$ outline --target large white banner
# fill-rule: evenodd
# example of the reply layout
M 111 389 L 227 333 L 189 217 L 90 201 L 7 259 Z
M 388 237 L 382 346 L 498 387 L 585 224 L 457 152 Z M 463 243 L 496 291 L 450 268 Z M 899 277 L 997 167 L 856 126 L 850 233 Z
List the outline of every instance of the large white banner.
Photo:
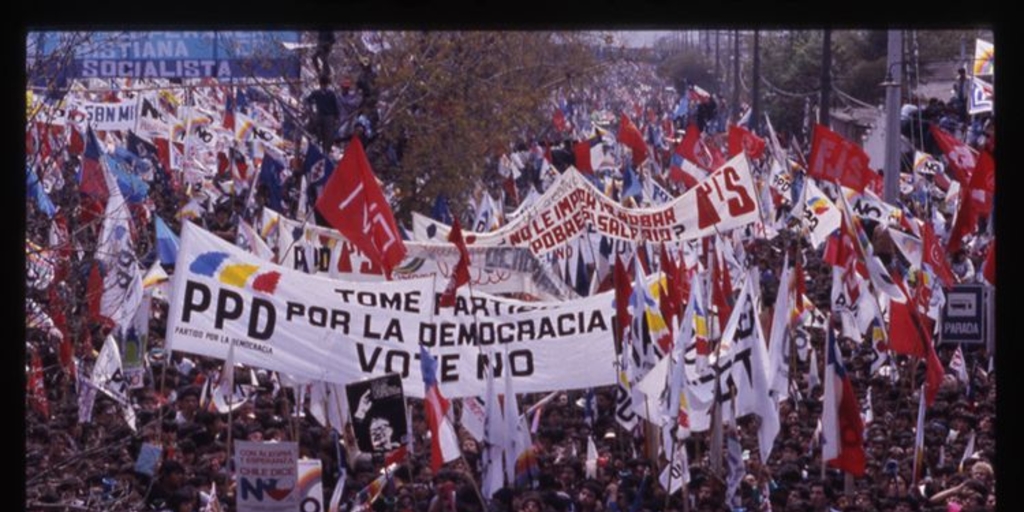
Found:
M 67 112 L 67 120 L 79 126 L 84 129 L 88 124 L 95 130 L 112 131 L 120 131 L 135 130 L 139 112 L 139 102 L 138 97 L 134 100 L 128 100 L 116 103 L 104 103 L 92 102 L 81 99 L 75 99 L 70 102 L 70 107 Z
M 301 497 L 298 486 L 298 442 L 261 442 L 235 441 L 235 460 L 238 470 L 238 488 L 236 498 L 238 512 L 292 512 L 298 509 Z
M 277 237 L 271 237 L 270 243 L 276 245 L 280 265 L 294 270 L 355 281 L 384 281 L 383 269 L 368 258 L 336 230 L 296 221 L 264 207 L 262 219 L 264 226 L 277 225 Z M 545 300 L 560 300 L 579 297 L 576 293 L 557 277 L 535 256 L 525 248 L 476 246 L 469 245 L 471 285 L 474 290 L 492 294 L 509 293 L 524 293 Z M 451 243 L 406 242 L 407 256 L 392 272 L 392 279 L 403 280 L 427 277 L 436 278 L 442 287 L 447 284 L 459 257 L 456 247 Z
M 484 388 L 484 368 L 489 357 L 500 372 L 509 367 L 516 392 L 542 392 L 609 385 L 615 381 L 615 352 L 612 338 L 613 296 L 611 292 L 582 299 L 553 303 L 515 301 L 475 292 L 471 299 L 466 287 L 460 289 L 455 308 L 438 308 L 433 278 L 387 282 L 347 282 L 301 273 L 262 260 L 189 223 L 185 223 L 171 292 L 167 340 L 168 349 L 225 359 L 230 342 L 234 344 L 236 363 L 287 373 L 295 377 L 344 384 L 390 373 L 400 373 L 407 395 L 422 399 L 424 387 L 419 364 L 419 344 L 438 359 L 438 380 L 443 394 L 450 398 L 482 395 Z
M 465 233 L 468 245 L 528 247 L 534 254 L 543 254 L 564 245 L 591 226 L 604 235 L 619 239 L 658 242 L 697 239 L 721 231 L 725 231 L 757 221 L 759 217 L 756 192 L 745 155 L 741 154 L 733 158 L 691 190 L 670 202 L 658 207 L 631 209 L 625 208 L 608 197 L 572 167 L 557 178 L 543 195 L 512 222 L 491 233 Z M 414 234 L 417 239 L 446 239 L 449 227 L 420 215 L 414 215 Z

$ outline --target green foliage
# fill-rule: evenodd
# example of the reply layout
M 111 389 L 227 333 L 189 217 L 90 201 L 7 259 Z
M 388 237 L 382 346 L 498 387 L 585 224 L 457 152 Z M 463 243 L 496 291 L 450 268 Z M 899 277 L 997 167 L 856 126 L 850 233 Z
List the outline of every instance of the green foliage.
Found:
M 452 199 L 454 214 L 484 176 L 484 161 L 507 151 L 513 135 L 527 136 L 539 133 L 551 125 L 552 93 L 559 87 L 583 85 L 596 68 L 583 34 L 543 32 L 392 32 L 383 34 L 389 49 L 372 56 L 377 72 L 381 114 L 378 139 L 367 150 L 377 176 L 396 187 L 398 199 L 396 214 L 406 220 L 413 211 L 428 212 L 437 194 L 444 192 Z M 388 148 L 400 150 L 400 159 L 388 158 Z
M 684 81 L 695 84 L 704 89 L 710 91 L 718 90 L 717 82 L 714 76 L 714 61 L 702 52 L 695 49 L 686 48 L 670 54 L 659 66 L 659 73 L 670 80 L 677 90 L 683 90 Z

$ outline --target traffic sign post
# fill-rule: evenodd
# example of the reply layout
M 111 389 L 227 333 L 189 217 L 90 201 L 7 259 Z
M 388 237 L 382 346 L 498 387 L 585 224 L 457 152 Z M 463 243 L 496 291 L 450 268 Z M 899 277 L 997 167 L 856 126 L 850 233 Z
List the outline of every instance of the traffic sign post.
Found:
M 954 343 L 978 345 L 988 343 L 991 306 L 991 295 L 983 285 L 954 285 L 947 294 L 945 305 L 942 312 L 942 322 L 940 337 L 942 343 Z

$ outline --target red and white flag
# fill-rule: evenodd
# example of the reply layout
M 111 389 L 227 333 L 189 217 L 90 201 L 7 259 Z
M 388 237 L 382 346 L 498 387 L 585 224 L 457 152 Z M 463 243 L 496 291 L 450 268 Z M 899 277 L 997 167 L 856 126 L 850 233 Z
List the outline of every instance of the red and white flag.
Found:
M 932 136 L 947 159 L 952 176 L 963 185 L 968 184 L 977 162 L 976 152 L 966 144 L 950 134 L 944 131 L 933 123 L 930 128 Z
M 453 428 L 446 415 L 450 404 L 440 392 L 436 376 L 437 360 L 427 352 L 425 347 L 420 345 L 421 367 L 425 389 L 425 406 L 427 422 L 431 432 L 431 468 L 436 473 L 444 463 L 457 459 L 461 455 L 457 437 Z
M 329 180 L 316 204 L 316 208 L 329 223 L 373 261 L 383 266 L 389 276 L 392 269 L 401 262 L 407 252 L 392 212 L 374 175 L 358 137 L 353 137 L 341 160 Z
M 834 333 L 829 327 L 827 338 L 823 412 L 822 421 L 822 458 L 830 465 L 858 477 L 864 476 L 866 465 L 863 434 L 864 428 L 857 399 L 850 379 L 843 364 Z

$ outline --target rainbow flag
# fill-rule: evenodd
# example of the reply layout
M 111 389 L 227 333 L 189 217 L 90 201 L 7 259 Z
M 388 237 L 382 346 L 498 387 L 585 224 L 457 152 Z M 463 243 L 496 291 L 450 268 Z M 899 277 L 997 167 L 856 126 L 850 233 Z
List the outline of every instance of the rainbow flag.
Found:
M 975 76 L 994 75 L 994 44 L 977 38 L 972 73 Z

